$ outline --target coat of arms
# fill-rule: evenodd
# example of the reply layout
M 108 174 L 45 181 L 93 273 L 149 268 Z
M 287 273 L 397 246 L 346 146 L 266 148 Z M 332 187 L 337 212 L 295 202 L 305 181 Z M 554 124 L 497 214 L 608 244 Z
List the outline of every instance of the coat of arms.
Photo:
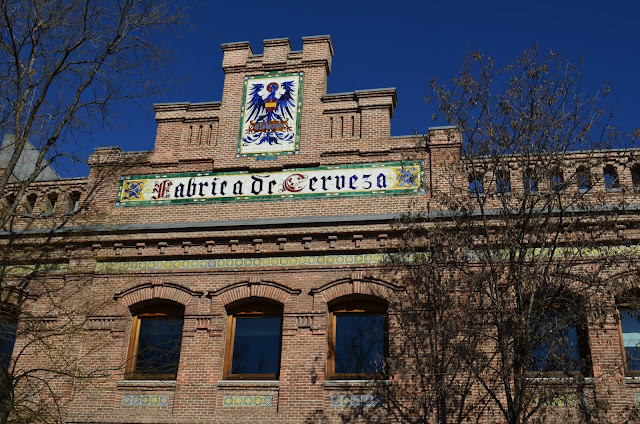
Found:
M 277 74 L 252 77 L 245 77 L 245 83 L 244 98 L 238 146 L 238 154 L 242 156 L 249 155 L 276 155 L 298 153 L 300 98 L 302 79 L 302 72 L 294 74 Z

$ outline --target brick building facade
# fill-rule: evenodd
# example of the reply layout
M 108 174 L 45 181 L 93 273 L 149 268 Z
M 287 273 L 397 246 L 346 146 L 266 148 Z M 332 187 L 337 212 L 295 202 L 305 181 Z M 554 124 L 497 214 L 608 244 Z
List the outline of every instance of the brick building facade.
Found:
M 15 220 L 23 245 L 45 244 L 47 270 L 35 276 L 55 282 L 76 281 L 100 307 L 82 325 L 91 331 L 69 342 L 69 353 L 80 365 L 106 372 L 106 376 L 72 384 L 62 378 L 56 381 L 67 422 L 292 422 L 339 422 L 354 405 L 384 410 L 384 401 L 371 387 L 368 380 L 385 378 L 379 358 L 372 356 L 364 367 L 338 357 L 340 326 L 349 320 L 368 319 L 372 329 L 385 325 L 388 299 L 403 289 L 401 282 L 380 271 L 384 248 L 395 245 L 399 235 L 391 224 L 410 209 L 438 210 L 438 201 L 431 195 L 461 160 L 460 137 L 452 128 L 432 128 L 425 137 L 391 137 L 390 124 L 396 102 L 395 88 L 326 94 L 327 81 L 332 65 L 333 46 L 328 36 L 304 37 L 302 51 L 292 51 L 288 39 L 264 40 L 264 53 L 256 56 L 247 42 L 223 44 L 225 79 L 221 102 L 154 104 L 158 128 L 153 152 L 123 152 L 119 147 L 99 148 L 89 158 L 91 168 L 88 178 L 35 182 L 29 190 L 38 196 L 27 214 Z M 615 412 L 640 402 L 640 381 L 625 374 L 617 322 L 612 317 L 604 326 L 588 330 L 594 373 L 609 374 L 601 379 Z M 616 188 L 638 186 L 628 151 L 600 154 L 619 168 Z M 45 311 L 45 324 L 53 326 L 65 318 L 40 293 L 28 301 L 29 309 Z M 19 332 L 13 353 L 21 351 L 26 364 L 49 360 L 40 352 L 30 352 Z M 602 181 L 596 181 L 592 190 L 602 195 L 622 196 Z M 371 350 L 384 356 L 386 341 L 373 338 Z M 87 299 L 76 292 L 66 301 L 79 304 Z M 510 189 L 520 190 L 524 183 L 514 178 Z M 6 277 L 19 286 L 19 272 Z M 39 231 L 38 227 L 59 228 L 52 233 Z M 154 352 L 144 358 L 144 346 Z

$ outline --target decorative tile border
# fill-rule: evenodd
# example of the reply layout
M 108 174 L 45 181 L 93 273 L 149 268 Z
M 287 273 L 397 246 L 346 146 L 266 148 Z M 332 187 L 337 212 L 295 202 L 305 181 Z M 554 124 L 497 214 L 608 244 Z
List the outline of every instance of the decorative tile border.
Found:
M 244 407 L 273 407 L 273 395 L 225 395 L 223 399 L 223 406 Z
M 370 254 L 313 256 L 281 257 L 243 258 L 204 259 L 182 260 L 138 261 L 110 261 L 97 263 L 95 272 L 145 271 L 184 269 L 209 269 L 251 267 L 278 267 L 328 265 L 345 265 L 380 264 L 386 255 L 378 253 Z
M 382 405 L 382 397 L 375 395 L 331 395 L 331 407 L 378 407 Z
M 169 395 L 147 395 L 127 394 L 122 396 L 122 405 L 127 406 L 140 406 L 163 407 L 167 407 L 169 404 Z
M 635 404 L 640 404 L 640 393 L 636 393 L 634 394 L 635 398 Z
M 575 394 L 557 394 L 549 396 L 534 396 L 533 401 L 533 406 L 576 406 L 579 402 L 579 397 Z M 583 400 L 586 401 L 586 398 Z
M 22 275 L 31 273 L 36 271 L 39 272 L 63 272 L 68 270 L 68 263 L 58 263 L 56 264 L 43 264 L 37 265 L 19 265 L 7 266 L 5 269 L 7 274 L 14 275 Z
M 116 207 L 154 206 L 174 204 L 190 204 L 195 203 L 278 200 L 337 197 L 404 195 L 424 194 L 423 179 L 425 163 L 420 160 L 407 161 L 379 162 L 331 165 L 308 168 L 295 168 L 265 173 L 244 171 L 222 172 L 199 172 L 121 176 L 119 190 L 115 204 Z
M 552 253 L 555 258 L 570 258 L 574 259 L 590 257 L 607 256 L 628 256 L 640 254 L 640 245 L 619 245 L 616 246 L 580 247 L 559 247 L 554 249 L 542 248 L 536 248 L 528 249 L 525 253 L 525 257 L 529 259 L 535 257 L 543 256 L 550 257 Z M 482 251 L 478 250 L 476 251 L 471 251 L 467 253 L 467 259 L 472 260 L 477 260 L 482 255 L 486 253 Z M 510 252 L 507 250 L 496 250 L 493 254 L 497 257 L 507 258 Z

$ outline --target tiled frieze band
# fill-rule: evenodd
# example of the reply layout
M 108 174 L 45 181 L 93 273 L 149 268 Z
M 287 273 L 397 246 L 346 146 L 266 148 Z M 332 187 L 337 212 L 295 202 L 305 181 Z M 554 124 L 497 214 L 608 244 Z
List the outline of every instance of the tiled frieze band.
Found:
M 331 395 L 331 407 L 376 407 L 381 406 L 382 402 L 382 397 L 375 395 Z
M 205 259 L 181 260 L 137 261 L 110 261 L 97 263 L 96 272 L 143 271 L 183 269 L 213 269 L 247 267 L 281 267 L 325 265 L 323 266 L 341 265 L 380 264 L 383 260 L 385 255 L 377 253 L 369 254 L 313 256 L 285 257 L 243 258 Z
M 135 394 L 126 394 L 122 396 L 122 405 L 127 406 L 138 406 L 161 407 L 165 407 L 169 405 L 169 395 L 157 395 Z
M 578 404 L 580 399 L 576 394 L 556 394 L 549 396 L 534 396 L 533 401 L 533 406 L 574 406 Z M 583 404 L 588 400 L 583 397 Z
M 242 407 L 273 407 L 273 395 L 225 395 L 223 399 L 223 406 Z
M 28 265 L 23 265 L 7 266 L 5 269 L 7 274 L 13 275 L 17 275 L 28 274 L 34 272 L 64 272 L 68 270 L 68 263 L 59 263 L 55 264 L 50 264 Z

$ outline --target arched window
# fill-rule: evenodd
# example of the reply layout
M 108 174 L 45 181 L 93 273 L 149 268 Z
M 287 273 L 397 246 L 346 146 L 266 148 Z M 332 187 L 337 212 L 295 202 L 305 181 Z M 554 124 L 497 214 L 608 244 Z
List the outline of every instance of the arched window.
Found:
M 30 215 L 33 213 L 37 199 L 37 195 L 34 193 L 32 193 L 26 196 L 26 203 L 24 203 L 23 207 L 23 211 L 25 215 Z
M 631 169 L 632 184 L 633 188 L 636 193 L 640 193 L 640 164 L 634 164 Z
M 538 177 L 534 169 L 530 168 L 525 171 L 523 178 L 523 185 L 525 193 L 532 194 L 538 194 Z
M 479 197 L 484 196 L 483 175 L 477 173 L 473 173 L 469 175 L 469 195 L 472 197 Z
M 327 379 L 374 379 L 385 375 L 384 360 L 388 352 L 388 340 L 387 305 L 373 296 L 348 296 L 331 303 L 329 310 Z
M 564 176 L 562 170 L 556 167 L 552 169 L 549 177 L 550 179 L 550 187 L 553 192 L 557 192 L 562 193 L 565 189 Z
M 56 210 L 58 200 L 58 196 L 57 193 L 49 193 L 46 198 L 45 211 L 44 210 L 45 215 L 52 215 Z
M 15 306 L 3 303 L 0 306 L 0 372 L 6 372 L 10 371 L 12 355 L 17 335 L 18 321 L 18 313 Z
M 167 380 L 175 380 L 177 375 L 181 347 L 184 311 L 184 306 L 176 302 L 165 300 L 154 300 L 132 306 L 133 319 L 129 352 L 126 370 L 127 378 L 132 379 Z
M 578 316 L 575 311 L 560 307 L 548 311 L 539 317 L 533 318 L 531 322 L 537 329 L 531 333 L 532 347 L 530 367 L 530 371 L 549 374 L 563 374 L 580 373 L 588 376 L 591 371 L 587 330 L 584 317 Z
M 579 166 L 576 172 L 577 183 L 578 189 L 581 193 L 585 193 L 589 192 L 592 188 L 592 180 L 590 170 L 584 166 Z
M 72 191 L 68 196 L 68 198 L 67 213 L 72 214 L 78 212 L 80 208 L 80 201 L 81 193 L 76 191 Z
M 621 348 L 626 375 L 640 375 L 640 299 L 636 296 L 631 295 L 617 300 L 617 305 L 619 320 L 621 339 Z
M 508 195 L 511 191 L 510 174 L 508 170 L 497 170 L 495 174 L 496 192 L 499 195 Z
M 225 359 L 224 375 L 226 379 L 275 380 L 279 378 L 282 333 L 282 305 L 271 302 L 265 299 L 256 299 L 252 302 L 228 308 L 229 315 Z
M 612 165 L 606 165 L 603 170 L 604 181 L 605 185 L 606 191 L 610 192 L 614 191 L 618 191 L 620 187 L 617 169 Z

